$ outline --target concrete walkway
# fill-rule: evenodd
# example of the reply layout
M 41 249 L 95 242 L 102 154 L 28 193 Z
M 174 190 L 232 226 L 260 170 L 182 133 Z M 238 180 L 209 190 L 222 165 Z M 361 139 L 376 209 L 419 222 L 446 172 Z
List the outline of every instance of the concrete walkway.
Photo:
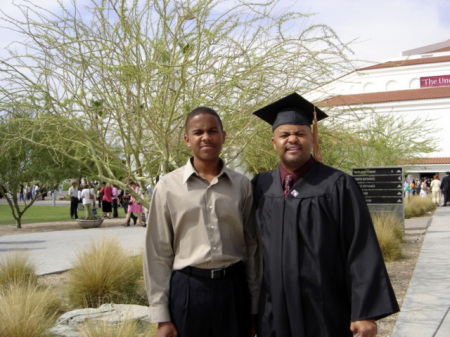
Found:
M 0 260 L 11 251 L 24 251 L 30 253 L 30 260 L 36 267 L 36 274 L 41 275 L 62 272 L 72 268 L 73 264 L 78 253 L 87 248 L 94 242 L 98 242 L 102 239 L 115 238 L 119 241 L 123 249 L 131 256 L 141 254 L 143 250 L 146 229 L 140 226 L 133 226 L 127 227 L 116 226 L 110 227 L 60 231 L 0 236 Z
M 450 337 L 450 215 L 450 207 L 439 207 L 434 214 L 424 240 L 418 260 L 393 332 L 391 337 Z

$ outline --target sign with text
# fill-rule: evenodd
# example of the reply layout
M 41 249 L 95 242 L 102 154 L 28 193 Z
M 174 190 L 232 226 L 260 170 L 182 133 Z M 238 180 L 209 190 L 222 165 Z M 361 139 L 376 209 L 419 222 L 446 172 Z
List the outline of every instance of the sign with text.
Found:
M 353 176 L 359 185 L 361 189 L 366 202 L 369 204 L 403 204 L 403 186 L 402 182 L 403 178 L 403 174 L 402 167 L 382 167 L 380 168 L 357 168 L 353 169 Z
M 450 75 L 439 75 L 441 76 L 421 77 L 420 80 L 420 86 L 421 88 L 432 87 L 446 86 L 450 86 Z

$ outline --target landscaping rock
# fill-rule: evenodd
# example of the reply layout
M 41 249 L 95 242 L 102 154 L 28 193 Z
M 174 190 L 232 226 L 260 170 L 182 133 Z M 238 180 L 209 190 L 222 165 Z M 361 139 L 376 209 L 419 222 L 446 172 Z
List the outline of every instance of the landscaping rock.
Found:
M 59 317 L 54 327 L 50 331 L 54 336 L 63 337 L 80 337 L 80 326 L 88 320 L 93 321 L 106 322 L 112 325 L 118 325 L 127 320 L 137 320 L 140 326 L 145 326 L 150 323 L 149 308 L 145 306 L 135 305 L 113 304 L 105 304 L 97 308 L 80 309 L 68 312 Z

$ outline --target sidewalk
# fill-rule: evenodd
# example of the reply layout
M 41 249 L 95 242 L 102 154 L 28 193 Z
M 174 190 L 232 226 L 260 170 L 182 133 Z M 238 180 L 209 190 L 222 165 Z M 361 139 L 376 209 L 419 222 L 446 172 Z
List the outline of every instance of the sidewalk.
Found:
M 30 260 L 36 267 L 36 275 L 42 275 L 62 272 L 72 268 L 72 264 L 75 260 L 78 253 L 90 246 L 93 242 L 97 242 L 102 239 L 113 238 L 118 239 L 122 247 L 130 256 L 137 255 L 143 252 L 145 233 L 146 228 L 139 226 L 121 227 L 123 226 L 115 226 L 111 227 L 102 227 L 87 229 L 70 230 L 50 232 L 32 233 L 0 236 L 0 261 L 11 251 L 24 251 L 30 253 Z
M 425 237 L 416 266 L 391 337 L 450 337 L 450 218 L 450 207 L 439 207 L 431 219 L 430 226 Z M 409 226 L 420 225 L 420 218 L 407 220 Z

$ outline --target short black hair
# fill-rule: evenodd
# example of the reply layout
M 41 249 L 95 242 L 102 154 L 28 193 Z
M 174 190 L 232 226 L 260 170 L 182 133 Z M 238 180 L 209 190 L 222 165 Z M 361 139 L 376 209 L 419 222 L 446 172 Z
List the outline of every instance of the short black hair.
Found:
M 221 130 L 222 132 L 223 130 L 223 125 L 220 117 L 217 112 L 213 109 L 208 107 L 203 106 L 199 106 L 191 111 L 188 115 L 185 122 L 185 133 L 187 136 L 188 132 L 188 124 L 189 120 L 198 115 L 205 114 L 209 114 L 215 117 L 216 117 L 219 122 Z

